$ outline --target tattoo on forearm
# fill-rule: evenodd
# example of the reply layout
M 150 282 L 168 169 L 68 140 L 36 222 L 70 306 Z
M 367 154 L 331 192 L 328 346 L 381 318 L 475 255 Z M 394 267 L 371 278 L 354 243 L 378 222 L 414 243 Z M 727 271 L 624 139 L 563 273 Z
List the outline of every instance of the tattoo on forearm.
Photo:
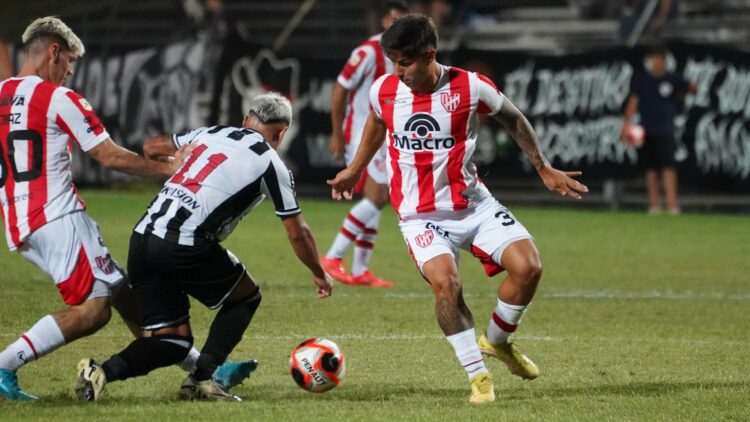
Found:
M 435 309 L 437 320 L 442 330 L 446 336 L 455 334 L 469 329 L 474 327 L 474 323 L 472 315 L 465 303 L 460 291 L 456 302 L 444 297 L 436 299 Z
M 543 156 L 539 142 L 530 124 L 526 118 L 520 115 L 515 120 L 515 124 L 511 126 L 511 135 L 522 149 L 531 162 L 535 169 L 539 170 L 543 167 L 549 165 L 547 159 Z
M 542 153 L 540 145 L 531 125 L 521 112 L 512 105 L 508 107 L 504 106 L 495 118 L 506 128 L 512 137 L 524 152 L 531 162 L 535 169 L 539 170 L 543 167 L 549 165 L 549 163 Z

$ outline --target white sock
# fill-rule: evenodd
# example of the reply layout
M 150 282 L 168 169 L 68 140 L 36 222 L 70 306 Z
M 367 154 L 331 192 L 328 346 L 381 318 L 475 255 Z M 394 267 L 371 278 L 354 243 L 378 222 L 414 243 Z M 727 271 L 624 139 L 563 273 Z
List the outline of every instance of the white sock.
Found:
M 476 342 L 474 327 L 465 331 L 455 334 L 446 337 L 453 347 L 457 357 L 470 379 L 477 375 L 489 373 L 484 364 L 480 350 Z
M 520 323 L 526 311 L 530 305 L 512 305 L 505 303 L 498 299 L 498 303 L 488 325 L 486 333 L 489 342 L 496 345 L 507 343 L 510 336 L 516 329 Z
M 370 261 L 377 236 L 377 230 L 380 220 L 381 213 L 380 211 L 368 221 L 364 230 L 356 239 L 352 265 L 352 274 L 355 276 L 360 275 L 368 270 Z
M 17 340 L 0 353 L 0 368 L 8 369 L 14 371 L 27 363 L 34 361 L 60 347 L 66 343 L 62 332 L 54 319 L 51 315 L 47 315 L 41 319 Z
M 192 374 L 195 370 L 197 361 L 201 353 L 193 346 L 190 350 L 186 358 L 182 362 L 177 365 L 186 372 Z
M 340 231 L 337 235 L 326 256 L 328 258 L 340 259 L 344 257 L 347 249 L 351 244 L 363 231 L 366 226 L 365 222 L 370 221 L 374 215 L 380 213 L 376 206 L 367 199 L 362 199 L 356 205 L 351 208 L 349 213 L 344 220 Z

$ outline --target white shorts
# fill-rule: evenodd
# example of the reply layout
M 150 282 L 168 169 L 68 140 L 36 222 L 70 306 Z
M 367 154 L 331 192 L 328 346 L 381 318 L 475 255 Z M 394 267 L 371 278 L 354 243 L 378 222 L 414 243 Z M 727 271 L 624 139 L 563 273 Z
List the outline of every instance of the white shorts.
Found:
M 379 184 L 387 184 L 388 182 L 386 166 L 386 162 L 387 146 L 385 142 L 377 152 L 376 152 L 366 169 L 366 173 L 363 174 L 363 179 L 369 176 L 374 181 Z M 348 144 L 345 148 L 345 159 L 347 166 L 350 165 L 356 153 L 359 144 Z M 363 184 L 364 180 L 360 183 Z
M 421 273 L 424 264 L 434 257 L 448 253 L 453 255 L 457 264 L 459 260 L 459 248 L 469 251 L 481 261 L 488 276 L 492 276 L 504 270 L 500 263 L 505 248 L 513 242 L 524 239 L 533 239 L 527 230 L 512 214 L 508 209 L 491 197 L 488 197 L 475 207 L 459 211 L 440 211 L 401 221 L 399 225 L 409 250 Z
M 54 281 L 66 304 L 71 305 L 78 305 L 89 299 L 96 297 L 113 296 L 119 288 L 120 283 L 124 280 L 124 272 L 110 255 L 103 241 L 97 224 L 83 210 L 66 215 L 43 226 L 29 236 L 20 250 L 21 255 L 42 269 Z

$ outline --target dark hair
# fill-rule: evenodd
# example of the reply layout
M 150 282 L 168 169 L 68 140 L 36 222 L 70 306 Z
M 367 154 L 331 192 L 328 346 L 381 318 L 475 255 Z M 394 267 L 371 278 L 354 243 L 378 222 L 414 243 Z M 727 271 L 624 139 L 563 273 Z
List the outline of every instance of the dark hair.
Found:
M 656 44 L 649 47 L 646 52 L 646 56 L 660 56 L 665 59 L 668 53 L 668 50 L 666 46 L 662 44 Z
M 399 0 L 391 0 L 383 2 L 379 10 L 379 17 L 384 17 L 390 14 L 394 10 L 399 12 L 408 13 L 409 9 L 405 1 Z
M 383 33 L 381 40 L 381 45 L 386 54 L 390 56 L 395 53 L 399 53 L 407 57 L 415 57 L 426 52 L 429 47 L 437 48 L 438 35 L 436 27 L 428 17 L 422 14 L 414 13 L 410 13 L 395 20 L 392 26 Z

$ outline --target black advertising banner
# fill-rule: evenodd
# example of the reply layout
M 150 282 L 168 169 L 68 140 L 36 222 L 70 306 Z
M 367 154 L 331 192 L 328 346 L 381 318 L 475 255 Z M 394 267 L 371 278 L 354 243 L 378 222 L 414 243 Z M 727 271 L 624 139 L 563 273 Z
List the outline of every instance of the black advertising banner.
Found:
M 638 174 L 636 152 L 619 141 L 623 106 L 628 94 L 630 79 L 635 71 L 643 71 L 642 52 L 623 49 L 615 49 L 575 55 L 555 56 L 539 56 L 473 51 L 464 51 L 456 59 L 457 65 L 488 73 L 497 83 L 499 88 L 523 111 L 532 123 L 547 156 L 558 166 L 584 170 L 587 180 L 603 178 L 625 178 Z M 721 48 L 693 45 L 676 44 L 669 47 L 668 68 L 697 84 L 697 93 L 685 97 L 683 113 L 675 119 L 678 147 L 677 156 L 683 189 L 726 193 L 735 192 L 750 193 L 750 54 Z M 483 163 L 491 174 L 500 176 L 521 171 L 532 174 L 517 149 L 506 149 L 507 136 L 493 124 L 489 136 L 495 137 L 496 157 L 492 161 Z
M 172 44 L 164 48 L 153 48 L 135 51 L 120 55 L 99 56 L 87 55 L 77 64 L 69 86 L 86 98 L 102 121 L 115 142 L 137 152 L 141 151 L 143 143 L 148 137 L 159 134 L 180 132 L 188 129 L 205 125 L 207 108 L 210 102 L 209 94 L 214 75 L 211 68 L 205 64 L 212 61 L 210 45 L 192 41 Z M 105 171 L 78 149 L 74 148 L 73 170 L 76 183 L 88 185 L 107 184 L 115 180 L 127 180 L 131 178 L 120 173 Z
M 221 106 L 216 121 L 221 124 L 236 125 L 241 124 L 248 102 L 257 95 L 268 91 L 278 91 L 292 101 L 294 111 L 293 122 L 278 150 L 284 156 L 289 167 L 294 171 L 297 184 L 322 183 L 344 165 L 343 161 L 335 161 L 330 155 L 327 149 L 331 131 L 330 116 L 330 104 L 331 92 L 340 68 L 344 60 L 320 60 L 289 57 L 280 57 L 270 49 L 249 45 L 246 49 L 251 52 L 240 57 L 228 68 L 221 85 Z
M 253 45 L 234 45 L 230 60 L 218 58 L 214 48 L 195 42 L 184 42 L 164 48 L 132 52 L 123 56 L 85 59 L 72 86 L 88 98 L 117 141 L 136 151 L 147 137 L 159 133 L 170 133 L 208 124 L 240 124 L 249 100 L 260 93 L 276 89 L 292 100 L 295 109 L 294 122 L 279 150 L 295 173 L 299 184 L 321 184 L 344 165 L 331 159 L 327 149 L 330 131 L 330 95 L 335 79 L 346 58 L 317 59 L 281 57 L 269 49 Z M 530 118 L 547 156 L 560 168 L 583 170 L 588 183 L 609 179 L 628 179 L 639 175 L 636 151 L 619 141 L 623 107 L 633 73 L 642 65 L 641 52 L 622 48 L 563 56 L 552 56 L 465 50 L 454 52 L 451 63 L 487 74 L 513 103 Z M 699 45 L 671 44 L 669 64 L 676 73 L 697 84 L 698 91 L 685 97 L 684 112 L 676 120 L 681 190 L 720 193 L 750 193 L 750 53 Z M 506 178 L 537 178 L 513 140 L 491 119 L 483 119 L 474 159 L 489 186 Z M 92 183 L 110 181 L 85 160 L 76 177 Z

